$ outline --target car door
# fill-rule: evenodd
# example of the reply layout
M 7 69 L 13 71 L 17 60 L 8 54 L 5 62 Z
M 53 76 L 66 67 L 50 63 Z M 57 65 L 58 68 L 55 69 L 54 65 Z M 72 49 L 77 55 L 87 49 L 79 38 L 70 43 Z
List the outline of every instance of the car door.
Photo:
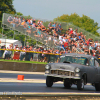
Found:
M 87 69 L 87 81 L 91 83 L 95 82 L 97 79 L 98 70 L 96 66 L 95 68 L 95 60 L 94 57 L 90 58 L 89 65 L 89 67 Z
M 100 64 L 99 62 L 98 73 L 98 80 L 100 83 Z
M 98 82 L 99 81 L 98 77 L 99 79 L 99 63 L 97 59 L 94 59 L 94 67 L 96 71 L 95 78 L 95 82 Z
M 100 64 L 98 59 L 95 59 L 95 67 L 97 68 L 98 72 L 96 75 L 96 79 L 98 80 L 95 81 L 100 82 Z

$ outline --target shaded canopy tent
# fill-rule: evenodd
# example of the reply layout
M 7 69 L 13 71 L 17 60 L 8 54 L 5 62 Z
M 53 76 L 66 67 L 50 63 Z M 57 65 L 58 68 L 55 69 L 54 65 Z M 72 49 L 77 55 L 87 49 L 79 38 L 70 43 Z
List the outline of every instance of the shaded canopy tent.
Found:
M 4 44 L 6 48 L 10 46 L 9 45 L 13 44 L 13 49 L 15 45 L 18 45 L 18 47 L 22 46 L 22 43 L 18 40 L 6 39 L 1 39 L 0 37 L 0 46 L 4 46 Z

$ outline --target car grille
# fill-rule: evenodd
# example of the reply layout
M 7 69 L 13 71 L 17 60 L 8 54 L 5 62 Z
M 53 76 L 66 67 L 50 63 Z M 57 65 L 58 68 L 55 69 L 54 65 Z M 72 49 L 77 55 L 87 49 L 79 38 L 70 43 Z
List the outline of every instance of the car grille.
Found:
M 51 70 L 51 74 L 62 75 L 70 76 L 74 76 L 74 72 L 67 71 L 57 70 Z

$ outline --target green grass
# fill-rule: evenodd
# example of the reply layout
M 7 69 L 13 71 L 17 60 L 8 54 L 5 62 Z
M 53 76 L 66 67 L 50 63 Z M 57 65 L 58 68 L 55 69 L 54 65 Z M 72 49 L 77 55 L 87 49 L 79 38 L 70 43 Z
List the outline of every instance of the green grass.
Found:
M 12 62 L 16 62 L 25 63 L 30 63 L 43 64 L 48 64 L 46 62 L 42 62 L 32 61 L 25 61 L 13 60 L 8 60 L 0 59 L 0 61 Z

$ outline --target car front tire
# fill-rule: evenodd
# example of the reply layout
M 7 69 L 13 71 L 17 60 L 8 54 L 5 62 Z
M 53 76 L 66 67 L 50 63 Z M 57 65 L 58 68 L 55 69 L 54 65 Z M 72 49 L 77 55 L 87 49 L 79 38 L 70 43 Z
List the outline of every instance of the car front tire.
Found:
M 48 87 L 52 87 L 53 83 L 53 81 L 52 77 L 48 76 L 46 78 L 46 86 Z
M 77 81 L 77 89 L 79 90 L 83 90 L 84 88 L 84 79 L 81 79 Z
M 71 83 L 69 80 L 70 79 L 65 79 L 64 82 L 64 87 L 68 89 L 70 89 L 72 84 Z

